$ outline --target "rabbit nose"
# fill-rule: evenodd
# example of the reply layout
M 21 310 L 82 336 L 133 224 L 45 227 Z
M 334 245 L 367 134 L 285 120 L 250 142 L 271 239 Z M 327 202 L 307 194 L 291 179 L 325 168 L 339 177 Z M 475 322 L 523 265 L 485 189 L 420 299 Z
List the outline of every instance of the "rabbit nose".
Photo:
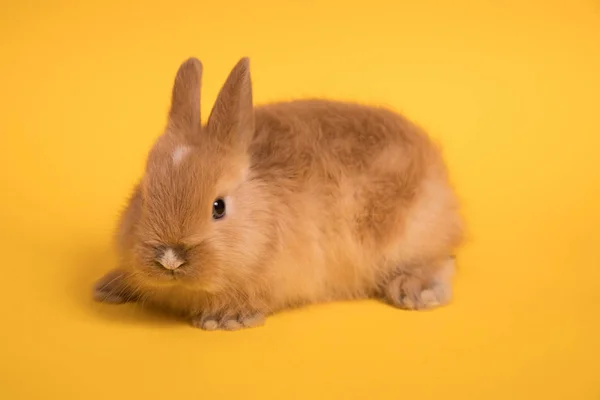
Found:
M 185 261 L 180 258 L 173 249 L 169 248 L 168 247 L 161 257 L 156 260 L 163 268 L 173 271 L 185 264 Z

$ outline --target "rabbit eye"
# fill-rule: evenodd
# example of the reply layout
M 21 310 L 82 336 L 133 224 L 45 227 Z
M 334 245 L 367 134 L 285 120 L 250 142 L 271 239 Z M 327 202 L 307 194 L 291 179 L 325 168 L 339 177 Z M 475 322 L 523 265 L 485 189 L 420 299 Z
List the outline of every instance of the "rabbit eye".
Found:
M 221 198 L 217 198 L 213 203 L 213 219 L 219 219 L 225 216 L 226 212 L 226 208 L 225 201 Z

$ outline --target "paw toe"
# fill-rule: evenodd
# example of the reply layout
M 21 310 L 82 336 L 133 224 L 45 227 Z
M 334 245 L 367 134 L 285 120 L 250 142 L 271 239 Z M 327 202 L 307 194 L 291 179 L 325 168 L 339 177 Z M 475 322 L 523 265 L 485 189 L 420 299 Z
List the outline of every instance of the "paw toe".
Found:
M 244 317 L 241 321 L 244 326 L 249 328 L 253 327 L 257 327 L 263 325 L 265 322 L 265 317 L 262 315 L 255 315 L 245 318 Z
M 217 320 L 213 319 L 198 319 L 192 321 L 192 325 L 196 327 L 201 329 L 210 331 L 215 330 L 219 327 L 219 324 Z
M 222 327 L 227 330 L 235 330 L 239 329 L 243 327 L 242 323 L 235 319 L 231 319 L 227 320 L 222 323 Z
M 202 328 L 206 330 L 216 330 L 219 326 L 219 325 L 218 321 L 210 319 L 205 321 L 202 324 Z
M 425 289 L 427 290 L 423 290 L 420 294 L 420 303 L 423 308 L 432 308 L 437 307 L 441 305 L 435 290 L 431 289 Z

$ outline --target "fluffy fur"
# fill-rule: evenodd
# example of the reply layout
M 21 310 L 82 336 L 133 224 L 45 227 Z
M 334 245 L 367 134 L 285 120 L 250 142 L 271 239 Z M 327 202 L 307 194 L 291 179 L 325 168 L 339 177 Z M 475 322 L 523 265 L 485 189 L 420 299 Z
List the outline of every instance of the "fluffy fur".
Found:
M 119 267 L 101 278 L 94 289 L 96 300 L 116 303 L 139 300 L 177 314 L 203 329 L 234 329 L 262 324 L 265 316 L 282 309 L 309 303 L 376 297 L 404 309 L 431 308 L 451 301 L 451 281 L 454 265 L 453 253 L 462 240 L 462 223 L 457 202 L 440 151 L 419 127 L 392 111 L 355 104 L 318 100 L 304 100 L 253 107 L 248 58 L 240 59 L 221 90 L 206 125 L 200 125 L 200 87 L 203 64 L 192 58 L 181 65 L 175 79 L 167 128 L 149 153 L 145 174 L 130 199 L 118 229 Z M 212 205 L 217 197 L 226 200 L 226 215 L 223 219 L 213 220 Z

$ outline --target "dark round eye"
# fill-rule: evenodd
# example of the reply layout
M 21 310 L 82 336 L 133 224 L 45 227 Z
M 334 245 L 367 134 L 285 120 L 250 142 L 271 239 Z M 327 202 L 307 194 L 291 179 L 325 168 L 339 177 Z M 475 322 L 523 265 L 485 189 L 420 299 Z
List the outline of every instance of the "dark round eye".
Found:
M 217 198 L 213 203 L 213 211 L 212 211 L 214 220 L 215 219 L 219 219 L 225 216 L 226 212 L 226 208 L 225 201 L 221 198 Z

